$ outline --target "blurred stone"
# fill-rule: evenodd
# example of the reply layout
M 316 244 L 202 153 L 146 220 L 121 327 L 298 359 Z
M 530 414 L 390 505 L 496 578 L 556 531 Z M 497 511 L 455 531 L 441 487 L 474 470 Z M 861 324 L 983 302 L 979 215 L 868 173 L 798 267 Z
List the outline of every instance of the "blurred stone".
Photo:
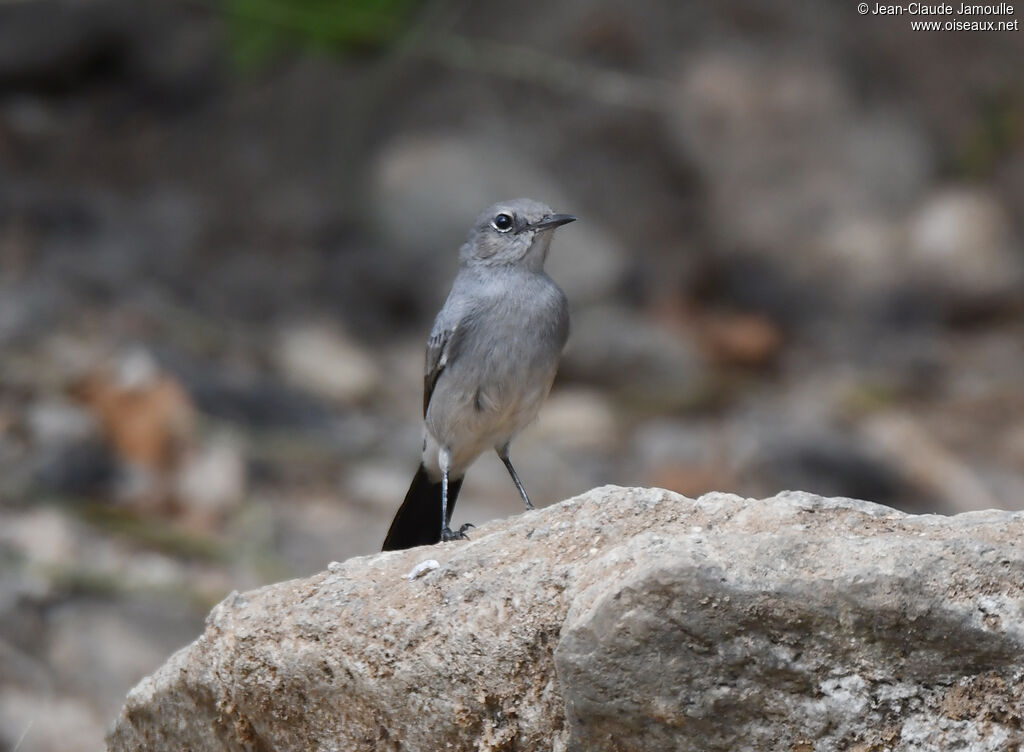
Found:
M 126 590 L 136 590 L 178 592 L 186 592 L 195 597 L 202 597 L 204 590 L 203 572 L 198 572 L 188 567 L 188 563 L 178 556 L 172 554 L 140 550 L 117 548 L 109 548 L 105 555 L 97 556 L 97 567 L 101 573 L 114 572 L 130 568 L 131 576 L 122 578 L 122 583 Z
M 672 464 L 654 468 L 646 477 L 646 481 L 653 487 L 662 488 L 690 497 L 698 497 L 716 488 L 731 486 L 731 478 L 719 467 L 698 465 Z
M 748 367 L 763 367 L 771 364 L 779 354 L 784 342 L 782 331 L 774 322 L 766 317 L 753 314 L 734 313 L 730 314 L 709 314 L 700 316 L 693 322 L 696 338 L 710 359 L 718 364 Z
M 0 686 L 15 687 L 44 692 L 52 690 L 50 671 L 44 662 L 39 660 L 34 656 L 16 647 L 9 641 L 5 639 L 8 625 L 4 623 L 8 621 L 10 616 L 8 611 L 18 604 L 9 604 L 5 592 L 4 576 L 0 575 Z M 2 740 L 2 731 L 0 731 L 0 740 Z
M 860 499 L 880 499 L 889 505 L 908 510 L 922 509 L 923 504 L 912 483 L 902 474 L 900 465 L 886 452 L 872 442 L 864 442 L 856 435 L 827 428 L 775 431 L 769 434 L 766 426 L 755 453 L 750 453 L 738 463 L 737 476 L 747 482 L 756 481 L 758 489 L 807 488 L 825 494 Z
M 18 563 L 13 581 L 6 583 L 0 577 L 0 613 L 16 599 L 26 595 L 36 602 L 66 592 L 69 584 L 83 583 L 131 591 L 191 592 L 198 572 L 172 554 L 151 551 L 137 545 L 157 538 L 164 542 L 184 539 L 184 532 L 177 540 L 163 521 L 152 522 L 155 533 L 150 538 L 150 530 L 123 524 L 132 520 L 113 512 L 110 516 L 96 515 L 89 526 L 66 511 L 64 507 L 38 506 L 27 510 L 0 515 L 0 562 L 10 559 Z M 110 533 L 122 533 L 122 539 Z
M 36 237 L 23 217 L 15 217 L 5 222 L 0 220 L 0 286 L 0 292 L 6 293 L 9 288 L 17 289 L 18 283 L 23 283 L 30 270 L 36 251 Z M 0 335 L 6 329 L 12 329 L 10 319 L 17 319 L 17 299 L 12 303 L 8 302 L 14 316 L 0 308 Z
M 530 162 L 528 154 L 508 155 L 504 144 L 464 135 L 417 137 L 389 144 L 377 158 L 374 180 L 376 221 L 379 233 L 417 272 L 408 277 L 418 289 L 413 294 L 430 295 L 433 304 L 441 302 L 457 266 L 458 252 L 474 219 L 491 203 L 525 196 L 543 201 L 557 211 L 576 213 L 581 221 L 557 232 L 547 264 L 548 273 L 564 288 L 573 306 L 607 298 L 621 283 L 627 266 L 622 251 L 602 227 L 598 217 L 588 216 L 585 208 L 563 193 L 556 181 Z
M 564 377 L 614 388 L 624 395 L 650 405 L 660 405 L 664 408 L 688 404 L 706 388 L 706 373 L 701 359 L 692 344 L 677 332 L 641 318 L 625 308 L 605 306 L 582 311 L 573 318 L 572 331 L 559 371 Z
M 696 165 L 709 184 L 715 233 L 722 249 L 767 256 L 799 280 L 827 280 L 844 292 L 854 283 L 876 283 L 888 260 L 884 251 L 856 248 L 849 253 L 850 235 L 837 244 L 833 239 L 837 232 L 849 233 L 851 226 L 866 227 L 899 215 L 917 199 L 932 171 L 932 157 L 921 127 L 900 112 L 889 110 L 867 110 L 856 105 L 847 82 L 832 66 L 820 59 L 718 51 L 697 56 L 687 63 L 670 110 L 668 128 L 684 162 Z
M 190 632 L 202 623 L 199 615 L 189 608 L 179 608 L 172 611 L 158 601 L 142 596 L 137 596 L 130 600 L 82 598 L 69 600 L 47 610 L 46 619 L 48 632 L 47 664 L 53 668 L 55 685 L 58 691 L 90 698 L 91 705 L 99 710 L 106 719 L 117 713 L 123 691 L 160 664 L 169 653 L 188 640 Z
M 406 419 L 422 417 L 422 395 L 424 368 L 424 357 L 431 321 L 425 320 L 412 337 L 403 337 L 389 347 L 378 349 L 382 367 L 389 376 L 380 385 L 382 399 L 389 407 L 389 413 Z
M 128 40 L 125 68 L 129 72 L 133 84 L 165 106 L 169 104 L 188 104 L 217 87 L 224 67 L 224 38 L 219 25 L 211 24 L 203 14 L 196 14 L 172 4 L 154 3 L 134 3 L 132 9 L 138 13 Z
M 240 441 L 224 434 L 210 438 L 194 448 L 186 455 L 177 475 L 177 500 L 192 520 L 204 526 L 216 523 L 241 503 L 245 494 L 247 469 Z
M 195 415 L 190 399 L 179 383 L 171 376 L 161 373 L 151 357 L 141 352 L 132 352 L 118 362 L 116 372 L 106 371 L 94 372 L 75 386 L 74 394 L 99 420 L 109 441 L 121 460 L 161 474 L 177 466 L 184 449 L 192 439 Z
M 33 693 L 14 688 L 0 688 L 0 746 L 13 752 L 95 752 L 104 748 L 104 735 L 107 718 L 103 717 L 84 699 L 54 695 L 50 693 Z
M 33 511 L 7 516 L 0 531 L 0 542 L 8 546 L 33 567 L 48 572 L 74 568 L 82 564 L 84 557 L 81 548 L 81 532 L 65 513 L 54 507 L 41 507 Z
M 34 87 L 51 89 L 55 86 L 71 84 L 87 75 L 99 59 L 112 55 L 125 29 L 125 13 L 112 2 L 101 0 L 94 2 L 75 2 L 67 0 L 33 0 L 33 2 L 0 3 L 0 87 Z
M 269 523 L 275 555 L 286 564 L 289 572 L 317 572 L 345 551 L 360 555 L 379 551 L 391 517 L 404 495 L 404 490 L 393 500 L 391 509 L 383 505 L 370 507 L 371 514 L 367 514 L 367 507 L 354 504 L 339 504 L 337 498 L 320 495 L 298 499 L 292 498 L 287 508 L 281 507 L 270 512 Z M 415 469 L 410 469 L 410 480 Z
M 621 438 L 616 415 L 607 398 L 597 390 L 578 388 L 556 388 L 547 399 L 536 420 L 527 430 L 539 441 L 553 441 L 564 447 L 584 449 L 606 449 L 614 446 Z
M 173 489 L 170 485 L 173 481 L 173 473 L 158 472 L 147 466 L 130 462 L 126 463 L 122 462 L 118 466 L 114 484 L 111 493 L 112 499 L 118 503 L 133 508 L 146 514 L 163 515 L 173 512 L 175 499 Z
M 894 109 L 868 110 L 859 107 L 840 132 L 841 139 L 839 159 L 863 205 L 868 207 L 871 214 L 884 217 L 897 215 L 915 202 L 933 177 L 934 157 L 923 128 L 917 121 L 903 111 Z
M 59 399 L 35 402 L 27 409 L 26 420 L 32 441 L 39 446 L 49 446 L 87 441 L 98 437 L 99 427 L 93 416 L 88 412 L 75 404 Z
M 1011 216 L 1024 216 L 1024 149 L 1018 149 L 999 156 L 997 174 L 994 181 L 1002 199 L 1007 202 L 1007 208 Z
M 275 375 L 264 375 L 246 368 L 238 368 L 211 360 L 191 358 L 171 351 L 160 355 L 170 362 L 170 367 L 183 384 L 199 411 L 208 416 L 232 423 L 247 431 L 262 431 L 278 429 L 301 432 L 328 428 L 332 415 L 322 400 L 308 393 L 286 385 Z M 267 344 L 273 344 L 272 338 Z
M 37 569 L 18 561 L 11 562 L 8 547 L 2 546 L 0 552 L 4 566 L 0 568 L 0 688 L 19 688 L 35 692 L 49 692 L 53 690 L 52 669 L 45 661 L 46 631 L 44 625 L 44 609 L 60 591 Z M 0 731 L 0 749 L 9 749 L 3 746 L 3 731 Z
M 1018 424 L 1006 428 L 1007 429 L 1001 440 L 1001 445 L 1004 453 L 1011 459 L 1014 466 L 1018 471 L 1024 471 L 1024 425 Z
M 222 45 L 219 30 L 202 16 L 169 4 L 132 2 L 128 0 L 93 0 L 86 2 L 71 0 L 34 0 L 0 4 L 0 85 L 20 89 L 34 89 L 46 92 L 83 85 L 92 79 L 119 73 L 137 92 L 165 105 L 179 100 L 186 101 L 210 89 L 218 77 Z
M 409 487 L 418 457 L 412 454 L 407 464 L 403 466 L 373 462 L 360 462 L 349 472 L 346 482 L 346 488 L 349 495 L 358 499 L 370 502 L 390 511 L 396 510 Z
M 986 463 L 977 468 L 979 476 L 998 503 L 998 508 L 1013 510 L 1024 510 L 1024 477 L 1018 469 L 1010 469 L 990 463 Z
M 117 459 L 117 473 L 113 491 L 119 500 L 147 512 L 166 513 L 174 500 L 174 476 L 194 439 L 196 415 L 191 400 L 177 379 L 161 371 L 153 358 L 145 351 L 135 350 L 118 359 L 113 368 L 105 367 L 93 371 L 73 385 L 72 394 L 94 414 L 102 427 L 104 436 Z
M 666 418 L 656 418 L 642 423 L 631 433 L 632 455 L 656 465 L 667 465 L 672 464 L 697 465 L 710 464 L 726 442 L 718 435 L 717 428 L 695 420 L 674 420 Z
M 337 328 L 319 324 L 298 324 L 285 329 L 279 334 L 275 356 L 278 365 L 287 380 L 293 385 L 321 397 L 343 404 L 350 404 L 365 399 L 375 390 L 380 374 L 373 357 L 347 335 Z
M 903 276 L 906 284 L 924 289 L 954 301 L 985 301 L 1004 297 L 1009 294 L 1019 294 L 1024 280 L 1024 258 L 1021 245 L 1014 237 L 1011 221 L 997 197 L 986 189 L 955 187 L 935 192 L 927 197 L 920 208 L 909 220 L 908 239 Z
M 66 387 L 68 381 L 83 378 L 114 360 L 111 341 L 99 333 L 91 336 L 69 331 L 55 331 L 48 334 L 41 344 L 41 351 L 48 370 L 52 372 L 61 380 L 57 386 L 62 389 Z
M 94 301 L 118 302 L 123 306 L 131 302 L 161 297 L 156 290 L 163 282 L 177 280 L 183 274 L 189 275 L 189 290 L 198 295 L 210 270 L 199 271 L 189 265 L 190 255 L 208 228 L 202 206 L 190 192 L 161 185 L 147 188 L 142 194 L 126 197 L 104 187 L 86 188 L 68 181 L 54 184 L 48 182 L 18 183 L 6 190 L 0 181 L 0 201 L 9 202 L 31 234 L 37 269 L 46 273 L 29 276 L 25 296 L 29 304 L 43 297 L 49 316 L 61 322 L 79 316 Z M 41 327 L 40 336 L 48 338 L 62 331 L 66 326 Z M 142 317 L 143 321 L 167 312 L 151 305 Z M 91 337 L 108 346 L 111 331 Z
M 43 448 L 32 457 L 29 485 L 38 492 L 65 497 L 87 498 L 91 496 L 104 496 L 112 489 L 118 474 L 118 463 L 106 442 L 94 440 L 77 443 L 63 443 Z
M 686 495 L 699 495 L 713 488 L 735 488 L 735 480 L 726 466 L 730 442 L 722 429 L 720 420 L 711 423 L 693 418 L 678 420 L 662 418 L 646 421 L 637 427 L 632 435 L 628 455 L 638 463 L 636 473 L 652 486 L 664 488 Z
M 725 180 L 751 172 L 760 161 L 766 176 L 771 177 L 775 164 L 782 159 L 797 157 L 805 137 L 812 136 L 814 141 L 823 138 L 820 128 L 833 128 L 838 119 L 849 112 L 851 106 L 845 89 L 829 67 L 816 61 L 771 59 L 751 53 L 715 51 L 688 60 L 678 84 L 678 96 L 670 113 L 670 132 L 686 160 L 695 162 L 710 179 Z M 768 153 L 763 153 L 766 145 L 773 147 Z
M 22 282 L 0 280 L 0 344 L 7 348 L 13 343 L 35 337 L 41 337 L 46 329 L 53 325 L 53 312 L 62 308 L 56 286 L 40 279 L 34 284 L 26 284 Z
M 890 411 L 870 416 L 861 425 L 861 432 L 870 443 L 889 458 L 889 462 L 925 494 L 939 504 L 944 512 L 953 513 L 998 508 L 1002 506 L 989 487 L 972 467 L 948 448 L 924 425 L 907 412 Z
M 839 220 L 822 239 L 822 251 L 836 262 L 837 266 L 849 272 L 847 279 L 849 284 L 865 288 L 884 290 L 892 286 L 893 282 L 900 277 L 898 270 L 899 247 L 904 235 L 902 223 L 868 214 L 856 214 Z
M 30 143 L 41 143 L 60 134 L 60 120 L 56 115 L 55 108 L 48 102 L 40 97 L 22 96 L 10 100 L 0 107 L 0 121 L 17 140 Z

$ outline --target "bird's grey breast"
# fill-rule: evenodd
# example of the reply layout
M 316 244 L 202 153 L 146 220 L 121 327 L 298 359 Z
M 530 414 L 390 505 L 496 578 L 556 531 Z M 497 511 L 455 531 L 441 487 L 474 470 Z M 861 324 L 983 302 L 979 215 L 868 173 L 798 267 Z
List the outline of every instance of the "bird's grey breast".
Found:
M 492 377 L 506 375 L 529 380 L 531 373 L 542 379 L 546 378 L 548 368 L 554 368 L 568 335 L 568 306 L 563 291 L 545 274 L 517 272 L 509 273 L 509 279 L 488 281 L 481 290 L 480 325 L 473 343 Z
M 460 301 L 457 327 L 462 329 L 458 357 L 450 362 L 439 386 L 463 392 L 463 404 L 471 404 L 476 411 L 496 413 L 515 411 L 529 403 L 542 401 L 553 379 L 559 357 L 568 335 L 569 318 L 567 301 L 563 292 L 546 274 L 528 273 L 518 270 L 480 276 L 469 274 L 456 282 L 452 297 Z

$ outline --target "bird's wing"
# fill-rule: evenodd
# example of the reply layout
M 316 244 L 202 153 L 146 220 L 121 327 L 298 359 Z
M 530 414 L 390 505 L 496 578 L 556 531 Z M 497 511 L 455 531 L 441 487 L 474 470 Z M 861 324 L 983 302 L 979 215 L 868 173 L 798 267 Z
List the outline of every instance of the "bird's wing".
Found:
M 443 371 L 457 356 L 468 327 L 468 320 L 454 322 L 446 326 L 436 325 L 428 340 L 426 351 L 426 359 L 424 379 L 424 390 L 423 409 L 425 418 L 427 410 L 438 379 Z

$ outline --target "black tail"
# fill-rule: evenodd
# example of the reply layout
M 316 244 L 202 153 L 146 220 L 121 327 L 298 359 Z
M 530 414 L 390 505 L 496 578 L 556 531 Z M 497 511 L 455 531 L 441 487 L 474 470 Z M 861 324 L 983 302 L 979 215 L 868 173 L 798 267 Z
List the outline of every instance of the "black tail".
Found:
M 430 545 L 440 542 L 441 524 L 442 484 L 430 480 L 422 463 L 413 479 L 402 504 L 394 518 L 382 547 L 383 551 L 399 550 L 422 545 Z M 447 515 L 446 523 L 450 520 L 462 483 L 462 478 L 455 480 L 449 480 Z

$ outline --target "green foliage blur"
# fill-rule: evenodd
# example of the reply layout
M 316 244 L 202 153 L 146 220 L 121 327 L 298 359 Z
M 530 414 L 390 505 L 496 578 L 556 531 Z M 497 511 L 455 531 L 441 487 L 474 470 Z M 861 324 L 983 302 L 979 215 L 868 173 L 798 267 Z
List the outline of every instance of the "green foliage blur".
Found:
M 242 71 L 253 70 L 289 49 L 338 53 L 378 48 L 388 43 L 403 29 L 417 0 L 225 0 L 224 8 L 227 18 L 232 62 Z

